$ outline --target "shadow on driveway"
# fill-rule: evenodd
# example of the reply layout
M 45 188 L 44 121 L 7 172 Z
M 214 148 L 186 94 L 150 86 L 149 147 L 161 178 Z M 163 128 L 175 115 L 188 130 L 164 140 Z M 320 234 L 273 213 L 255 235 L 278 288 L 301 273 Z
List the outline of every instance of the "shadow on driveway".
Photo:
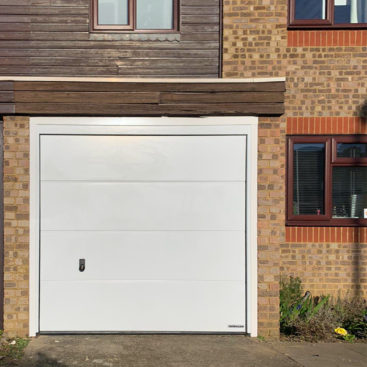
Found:
M 24 367 L 29 366 L 50 367 L 66 367 L 70 365 L 62 363 L 59 362 L 55 359 L 48 356 L 47 352 L 43 353 L 42 352 L 38 352 L 37 354 L 30 356 L 27 357 L 29 358 L 25 358 L 18 364 L 14 366 L 20 366 Z

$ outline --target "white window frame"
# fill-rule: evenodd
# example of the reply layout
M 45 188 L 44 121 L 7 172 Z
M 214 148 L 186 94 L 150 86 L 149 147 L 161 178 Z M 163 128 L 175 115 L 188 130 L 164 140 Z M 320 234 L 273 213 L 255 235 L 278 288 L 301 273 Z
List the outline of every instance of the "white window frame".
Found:
M 247 333 L 253 337 L 257 336 L 258 321 L 257 312 L 258 305 L 257 290 L 257 163 L 258 117 L 205 117 L 201 118 L 145 117 L 119 117 L 115 118 L 103 117 L 31 117 L 30 122 L 30 255 L 29 262 L 30 274 L 29 297 L 30 307 L 29 336 L 36 336 L 39 331 L 39 246 L 39 215 L 40 209 L 39 192 L 40 152 L 39 148 L 40 134 L 85 134 L 89 135 L 98 134 L 122 135 L 127 134 L 170 134 L 247 135 L 247 146 L 246 225 L 246 307 Z

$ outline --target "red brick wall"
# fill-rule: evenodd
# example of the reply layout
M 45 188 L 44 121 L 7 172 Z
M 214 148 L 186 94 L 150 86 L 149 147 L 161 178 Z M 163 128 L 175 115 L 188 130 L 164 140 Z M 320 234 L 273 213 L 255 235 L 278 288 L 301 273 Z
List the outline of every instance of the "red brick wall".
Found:
M 279 285 L 280 255 L 279 246 L 284 240 L 284 197 L 285 157 L 285 120 L 277 118 L 262 118 L 259 122 L 258 175 L 258 293 L 259 331 L 260 335 L 275 337 L 279 336 Z
M 303 135 L 344 134 L 367 134 L 367 123 L 366 119 L 358 117 L 332 117 L 334 116 L 327 117 L 321 116 L 323 117 L 287 117 L 287 135 L 296 135 L 298 134 Z
M 367 228 L 349 227 L 287 227 L 285 242 L 281 247 L 281 273 L 299 277 L 303 280 L 304 288 L 316 294 L 330 294 L 334 296 L 357 295 L 367 297 Z M 365 118 L 356 117 L 323 116 L 319 117 L 287 117 L 287 134 L 292 135 L 343 134 L 350 135 L 367 133 L 367 123 Z
M 282 118 L 260 118 L 259 125 L 258 177 L 258 288 L 259 334 L 268 337 L 279 337 L 279 293 L 280 259 L 280 244 L 284 242 L 285 204 L 284 200 L 285 184 L 285 138 L 286 120 Z M 287 42 L 286 20 L 287 12 L 287 0 L 269 0 L 265 2 L 261 0 L 224 0 L 223 69 L 223 78 L 244 77 L 285 77 L 284 54 Z
M 287 91 L 286 104 L 287 126 L 287 135 L 344 134 L 367 134 L 367 124 L 363 110 L 367 94 L 367 30 L 293 30 L 288 32 L 288 39 L 286 51 L 287 65 Z M 328 293 L 334 295 L 350 293 L 367 296 L 367 228 L 309 227 L 287 227 L 286 232 L 286 241 L 281 247 L 281 273 L 301 277 L 306 288 L 317 294 Z
M 29 117 L 4 117 L 4 124 L 4 280 L 4 326 L 7 336 L 26 336 L 28 332 L 29 311 L 28 307 L 29 275 Z
M 327 31 L 292 30 L 288 32 L 287 46 L 283 54 L 286 64 L 287 89 L 286 100 L 286 116 L 291 117 L 356 117 L 360 116 L 361 107 L 364 106 L 367 95 L 367 55 L 366 51 L 367 43 L 367 30 Z
M 288 227 L 286 231 L 286 242 L 281 245 L 281 273 L 300 277 L 303 281 L 304 289 L 316 294 L 330 294 L 335 297 L 340 296 L 367 296 L 367 228 L 309 227 Z
M 360 117 L 367 95 L 367 30 L 297 30 L 287 31 L 287 0 L 224 0 L 223 77 L 272 77 L 285 76 L 287 89 L 285 105 L 286 115 L 278 119 L 260 119 L 259 142 L 258 213 L 259 223 L 258 233 L 259 239 L 259 321 L 260 333 L 264 335 L 275 335 L 278 327 L 277 311 L 278 295 L 277 282 L 281 274 L 299 275 L 307 287 L 316 293 L 330 292 L 336 294 L 339 290 L 356 289 L 365 290 L 367 274 L 363 270 L 366 266 L 365 230 L 348 229 L 334 228 L 286 228 L 284 220 L 285 196 L 285 178 L 284 169 L 285 135 L 308 134 L 366 134 L 367 130 L 365 119 Z M 277 149 L 274 156 L 270 150 Z
M 363 227 L 357 228 L 359 227 L 287 227 L 285 234 L 285 239 L 287 243 L 342 243 L 346 244 L 355 243 L 367 243 L 367 228 Z
M 300 30 L 295 31 L 288 31 L 288 47 L 319 47 L 334 46 L 332 47 L 341 46 L 367 46 L 367 30 Z

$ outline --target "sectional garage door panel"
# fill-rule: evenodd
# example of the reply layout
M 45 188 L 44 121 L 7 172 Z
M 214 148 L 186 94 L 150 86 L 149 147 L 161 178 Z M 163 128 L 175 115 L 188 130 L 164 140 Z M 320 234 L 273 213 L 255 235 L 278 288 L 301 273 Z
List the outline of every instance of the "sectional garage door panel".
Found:
M 109 231 L 43 231 L 41 240 L 43 257 L 48 260 L 41 263 L 42 280 L 58 281 L 141 280 L 151 279 L 185 281 L 213 281 L 217 280 L 228 281 L 245 281 L 244 274 L 242 270 L 245 266 L 244 231 L 123 231 L 119 232 Z M 84 273 L 75 270 L 78 266 L 78 260 L 88 254 L 87 269 Z M 242 243 L 242 246 L 233 247 L 228 252 L 228 243 Z M 101 245 L 103 249 L 103 261 L 101 261 Z
M 246 157 L 246 146 L 244 142 L 245 136 L 190 136 L 48 136 L 42 138 L 42 150 L 48 154 L 42 154 L 41 167 L 42 180 L 112 180 L 135 181 L 190 181 L 194 180 L 209 181 L 243 181 L 246 162 L 243 158 L 241 161 L 238 157 Z M 55 157 L 57 157 L 57 163 L 55 166 Z
M 245 230 L 245 182 L 239 182 L 137 182 L 102 182 L 48 181 L 42 183 L 41 230 Z
M 169 281 L 89 282 L 73 282 L 72 287 L 69 282 L 42 282 L 42 289 L 48 296 L 48 300 L 41 298 L 41 331 L 137 331 L 155 332 L 159 331 L 206 332 L 237 331 L 239 330 L 228 328 L 228 324 L 239 325 L 245 325 L 244 307 L 245 291 L 243 282 L 231 282 Z
M 246 309 L 246 256 L 245 230 L 246 221 L 246 136 L 153 136 L 101 136 L 41 135 L 40 215 L 40 331 L 80 332 L 86 331 L 225 332 L 244 332 Z M 79 271 L 79 259 L 85 259 L 85 271 Z

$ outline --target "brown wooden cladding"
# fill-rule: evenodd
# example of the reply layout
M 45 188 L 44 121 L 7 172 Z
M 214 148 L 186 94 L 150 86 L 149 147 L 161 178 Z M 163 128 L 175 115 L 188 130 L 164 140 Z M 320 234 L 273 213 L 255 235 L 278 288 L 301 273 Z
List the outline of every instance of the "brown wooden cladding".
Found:
M 0 82 L 0 115 L 10 114 L 14 114 L 15 112 L 14 95 L 14 83 L 12 82 Z
M 0 75 L 69 76 L 179 77 L 219 77 L 220 41 L 220 0 L 180 0 L 179 34 L 134 34 L 90 32 L 90 12 L 91 0 L 0 0 Z
M 217 83 L 197 82 L 178 83 L 174 82 L 165 83 L 145 82 L 75 82 L 53 81 L 20 81 L 8 82 L 0 82 L 0 114 L 50 115 L 99 116 L 159 116 L 163 115 L 176 116 L 227 115 L 281 115 L 284 111 L 284 100 L 285 82 L 247 82 L 241 83 L 221 82 Z

